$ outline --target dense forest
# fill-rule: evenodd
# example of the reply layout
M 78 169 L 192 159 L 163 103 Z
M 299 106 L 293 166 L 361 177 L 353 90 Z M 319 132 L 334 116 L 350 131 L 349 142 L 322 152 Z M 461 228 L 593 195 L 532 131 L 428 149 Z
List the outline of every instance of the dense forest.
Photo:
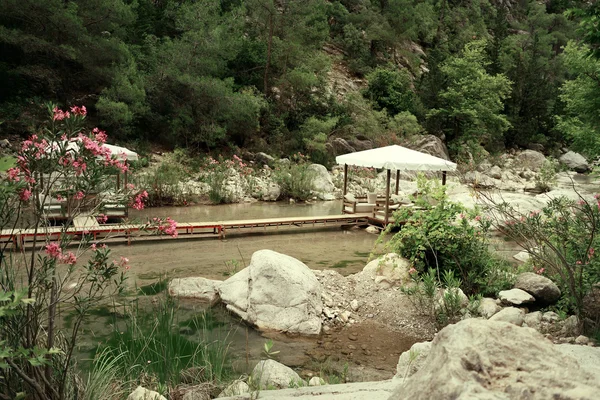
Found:
M 594 3 L 566 0 L 336 0 L 0 0 L 0 130 L 3 135 L 25 135 L 36 129 L 48 100 L 63 106 L 86 105 L 90 122 L 108 130 L 112 138 L 141 147 L 150 143 L 186 148 L 193 152 L 228 151 L 239 147 L 279 154 L 302 150 L 318 162 L 327 159 L 332 138 L 369 139 L 379 145 L 400 142 L 418 133 L 429 133 L 444 139 L 457 159 L 482 148 L 492 152 L 519 146 L 542 145 L 549 149 L 567 144 L 591 157 L 600 154 L 600 62 L 595 52 L 600 41 L 597 26 L 598 7 Z

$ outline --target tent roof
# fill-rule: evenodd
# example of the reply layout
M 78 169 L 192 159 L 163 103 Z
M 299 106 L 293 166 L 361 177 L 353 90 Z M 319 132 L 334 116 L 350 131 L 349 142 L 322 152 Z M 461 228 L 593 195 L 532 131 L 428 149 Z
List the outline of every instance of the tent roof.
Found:
M 384 147 L 341 155 L 336 157 L 337 164 L 345 164 L 364 167 L 380 168 L 392 170 L 431 171 L 452 171 L 456 170 L 456 164 L 452 162 L 424 153 L 396 145 L 393 145 Z
M 104 143 L 101 147 L 109 148 L 112 155 L 122 160 L 135 161 L 139 160 L 139 157 L 137 153 L 124 147 L 113 145 L 108 144 Z

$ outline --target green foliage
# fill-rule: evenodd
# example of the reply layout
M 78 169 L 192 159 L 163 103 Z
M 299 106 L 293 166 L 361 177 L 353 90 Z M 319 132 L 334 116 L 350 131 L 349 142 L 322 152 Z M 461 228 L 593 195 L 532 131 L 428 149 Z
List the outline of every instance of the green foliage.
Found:
M 280 197 L 285 199 L 288 198 L 302 201 L 306 201 L 311 197 L 314 186 L 314 179 L 316 175 L 315 171 L 311 169 L 309 159 L 301 153 L 297 153 L 292 156 L 290 161 L 287 162 L 279 161 L 274 170 L 273 178 L 279 184 L 281 192 Z
M 402 221 L 401 230 L 392 237 L 385 246 L 413 262 L 418 272 L 422 274 L 430 270 L 438 270 L 441 275 L 447 271 L 452 271 L 461 282 L 462 288 L 467 294 L 477 294 L 492 295 L 505 288 L 508 283 L 505 279 L 498 279 L 506 268 L 505 264 L 496 258 L 489 249 L 489 235 L 490 221 L 474 212 L 466 210 L 463 206 L 448 200 L 444 187 L 437 182 L 427 181 L 421 177 L 418 182 L 418 194 L 413 200 L 417 208 L 402 208 L 394 213 L 395 221 Z M 382 234 L 388 233 L 392 228 L 388 227 Z
M 120 373 L 120 379 L 131 383 L 132 389 L 139 384 L 152 385 L 156 388 L 161 384 L 167 387 L 175 387 L 180 381 L 182 372 L 194 368 L 199 372 L 195 377 L 196 383 L 208 381 L 223 381 L 229 374 L 228 341 L 212 335 L 210 326 L 205 323 L 208 319 L 200 317 L 193 320 L 192 331 L 196 332 L 193 340 L 181 334 L 178 330 L 179 321 L 176 315 L 178 308 L 174 301 L 166 296 L 159 300 L 152 310 L 144 311 L 135 306 L 131 309 L 131 317 L 116 325 L 111 337 L 98 351 L 101 360 L 112 363 Z
M 544 162 L 535 178 L 536 187 L 543 192 L 549 192 L 556 183 L 557 179 L 558 163 L 555 159 L 547 158 Z
M 225 159 L 220 155 L 217 160 L 209 156 L 206 160 L 202 169 L 202 178 L 209 186 L 209 198 L 211 202 L 215 204 L 230 203 L 235 201 L 233 194 L 227 184 L 229 178 L 239 179 L 238 184 L 242 186 L 241 191 L 247 188 L 251 189 L 254 179 L 251 175 L 253 170 L 236 155 L 231 159 Z
M 405 70 L 398 70 L 379 67 L 367 75 L 368 87 L 365 92 L 365 97 L 376 104 L 378 110 L 384 109 L 391 115 L 395 115 L 407 111 L 416 115 L 420 110 L 419 100 L 413 88 L 413 84 L 409 72 Z
M 585 317 L 583 313 L 583 298 L 595 283 L 600 281 L 600 263 L 596 250 L 600 244 L 598 229 L 600 221 L 600 205 L 597 200 L 591 201 L 581 198 L 578 202 L 561 197 L 550 200 L 541 210 L 524 215 L 520 213 L 507 203 L 493 204 L 497 217 L 495 224 L 531 255 L 535 272 L 546 275 L 559 285 L 562 295 L 561 303 L 569 312 L 575 312 L 580 318 Z
M 460 143 L 475 140 L 481 143 L 492 143 L 498 141 L 503 141 L 503 134 L 511 126 L 506 117 L 502 113 L 504 106 L 503 102 L 510 94 L 511 82 L 502 74 L 492 75 L 487 72 L 485 68 L 491 64 L 485 52 L 487 42 L 483 40 L 477 40 L 466 44 L 461 54 L 450 58 L 441 66 L 441 70 L 445 77 L 447 84 L 445 88 L 439 95 L 441 102 L 441 107 L 430 111 L 428 117 L 438 122 L 450 140 L 455 140 Z
M 158 165 L 147 170 L 137 175 L 138 186 L 146 188 L 148 194 L 147 205 L 152 206 L 177 205 L 182 205 L 187 202 L 188 194 L 183 191 L 181 184 L 189 175 L 189 173 L 185 166 L 185 155 L 183 151 L 179 150 L 171 155 L 167 155 Z
M 566 115 L 562 117 L 557 117 L 558 121 L 557 128 L 567 136 L 572 142 L 572 148 L 591 157 L 600 156 L 600 118 L 597 112 L 600 102 L 600 91 L 598 86 L 600 70 L 600 62 L 597 58 L 588 56 L 590 50 L 587 46 L 578 45 L 574 42 L 569 42 L 565 49 L 563 57 L 566 65 L 573 74 L 574 78 L 565 82 L 561 88 L 560 98 L 565 104 Z
M 328 165 L 332 163 L 329 155 L 325 146 L 329 137 L 338 123 L 338 118 L 319 119 L 315 117 L 309 117 L 303 124 L 301 127 L 300 132 L 304 145 L 308 152 L 308 156 L 317 163 Z

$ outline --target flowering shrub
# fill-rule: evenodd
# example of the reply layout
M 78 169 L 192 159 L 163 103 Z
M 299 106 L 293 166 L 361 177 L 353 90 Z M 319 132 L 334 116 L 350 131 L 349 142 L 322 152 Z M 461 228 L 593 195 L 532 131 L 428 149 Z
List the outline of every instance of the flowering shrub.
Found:
M 290 198 L 302 201 L 306 201 L 311 197 L 314 187 L 315 171 L 309 168 L 310 164 L 310 158 L 300 153 L 296 153 L 291 156 L 289 162 L 285 162 L 279 159 L 275 167 L 273 177 L 275 181 L 279 184 L 282 198 Z
M 598 234 L 600 227 L 600 195 L 596 195 L 593 201 L 581 197 L 577 202 L 563 197 L 552 199 L 540 210 L 524 214 L 519 212 L 508 203 L 490 204 L 494 212 L 494 224 L 530 254 L 534 272 L 548 276 L 559 285 L 562 293 L 561 305 L 568 311 L 575 312 L 578 316 L 583 317 L 583 299 L 595 283 L 600 282 L 600 263 L 596 250 L 600 245 L 600 238 Z
M 462 205 L 449 201 L 445 192 L 445 187 L 419 177 L 418 184 L 419 193 L 413 200 L 415 208 L 401 208 L 393 214 L 396 222 L 390 225 L 383 231 L 382 236 L 389 232 L 395 227 L 402 227 L 387 243 L 387 247 L 413 262 L 420 275 L 431 269 L 442 271 L 452 271 L 462 284 L 462 289 L 468 294 L 478 294 L 491 295 L 510 286 L 510 278 L 506 271 L 507 265 L 492 254 L 489 248 L 489 232 L 491 220 L 481 217 L 475 210 L 468 211 Z
M 204 178 L 209 187 L 209 199 L 213 204 L 229 203 L 234 200 L 228 191 L 226 184 L 228 179 L 238 176 L 242 177 L 240 183 L 245 191 L 253 184 L 253 179 L 252 175 L 253 169 L 246 164 L 239 156 L 233 155 L 232 159 L 225 159 L 220 156 L 216 159 L 209 156 L 206 160 L 203 168 L 204 172 Z
M 6 245 L 1 249 L 0 300 L 0 379 L 3 387 L 0 398 L 16 398 L 63 399 L 71 396 L 68 392 L 76 379 L 73 375 L 73 355 L 81 325 L 86 315 L 104 299 L 117 293 L 122 289 L 128 264 L 128 259 L 112 260 L 110 249 L 103 245 L 90 244 L 86 234 L 74 251 L 67 250 L 73 238 L 68 236 L 66 230 L 71 220 L 83 209 L 95 212 L 101 208 L 103 199 L 97 194 L 111 186 L 115 173 L 128 171 L 128 165 L 123 157 L 112 155 L 105 145 L 106 134 L 98 129 L 86 130 L 83 124 L 87 111 L 84 106 L 71 108 L 69 112 L 49 105 L 49 123 L 24 142 L 17 158 L 17 166 L 8 170 L 0 188 L 0 228 L 26 227 L 23 209 L 33 215 L 33 239 L 28 257 L 5 257 Z M 67 222 L 58 237 L 42 239 L 38 235 L 48 223 L 44 207 L 50 198 L 72 204 Z M 143 208 L 147 193 L 130 187 L 113 189 L 113 194 L 138 208 Z M 61 328 L 57 321 L 58 310 L 73 310 L 75 315 L 70 328 Z M 176 235 L 176 222 L 169 219 L 158 230 L 167 234 Z M 82 263 L 82 256 L 87 250 L 92 254 Z M 106 215 L 100 214 L 96 218 L 106 223 Z

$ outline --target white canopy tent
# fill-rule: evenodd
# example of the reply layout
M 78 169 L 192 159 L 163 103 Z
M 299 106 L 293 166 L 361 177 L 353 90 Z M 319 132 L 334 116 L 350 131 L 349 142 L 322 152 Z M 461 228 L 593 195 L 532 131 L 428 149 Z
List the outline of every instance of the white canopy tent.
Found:
M 393 145 L 384 147 L 341 155 L 336 157 L 336 163 L 344 165 L 344 178 L 343 195 L 347 195 L 347 185 L 348 165 L 363 167 L 378 168 L 387 170 L 385 222 L 386 225 L 388 221 L 391 171 L 396 170 L 396 194 L 398 193 L 399 179 L 399 172 L 403 170 L 406 171 L 442 171 L 442 184 L 446 184 L 446 179 L 447 171 L 452 171 L 456 170 L 457 165 L 453 162 L 436 157 L 428 154 L 413 150 L 397 145 Z

